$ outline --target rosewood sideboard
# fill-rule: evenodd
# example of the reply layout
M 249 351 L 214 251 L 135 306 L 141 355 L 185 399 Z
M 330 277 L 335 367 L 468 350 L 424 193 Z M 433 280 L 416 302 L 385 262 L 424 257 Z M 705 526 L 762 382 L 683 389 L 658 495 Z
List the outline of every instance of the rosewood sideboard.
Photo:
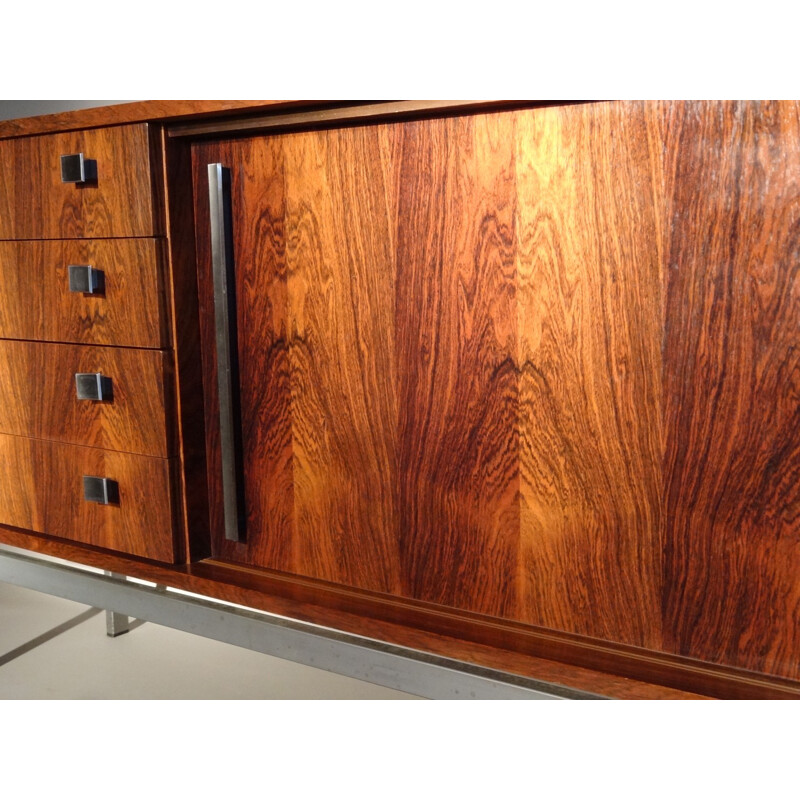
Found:
M 0 123 L 0 543 L 413 648 L 612 697 L 800 698 L 800 104 L 793 102 L 304 102 L 149 101 Z

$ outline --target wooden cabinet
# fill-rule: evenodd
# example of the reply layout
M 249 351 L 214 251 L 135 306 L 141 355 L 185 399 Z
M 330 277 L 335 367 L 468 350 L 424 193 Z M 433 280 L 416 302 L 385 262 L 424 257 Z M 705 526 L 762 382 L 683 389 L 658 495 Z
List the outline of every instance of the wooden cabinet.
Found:
M 27 314 L 0 300 L 0 336 L 75 344 L 0 343 L 0 365 L 28 387 L 37 373 L 51 386 L 95 356 L 133 380 L 119 409 L 80 410 L 44 394 L 28 405 L 9 400 L 0 414 L 0 432 L 49 440 L 42 463 L 80 460 L 86 444 L 139 455 L 119 469 L 169 487 L 178 472 L 183 497 L 166 493 L 156 521 L 131 487 L 130 517 L 91 523 L 107 534 L 79 534 L 5 490 L 6 523 L 162 561 L 179 558 L 184 530 L 188 565 L 155 574 L 131 560 L 130 573 L 389 639 L 404 625 L 416 646 L 445 648 L 436 636 L 664 685 L 725 696 L 800 696 L 800 526 L 798 515 L 800 327 L 800 132 L 797 103 L 607 103 L 549 106 L 503 105 L 398 113 L 336 109 L 173 124 L 161 104 L 144 147 L 141 125 L 119 127 L 136 144 L 117 170 L 129 187 L 153 185 L 153 165 L 166 165 L 166 219 L 155 216 L 160 190 L 128 217 L 116 201 L 81 200 L 82 218 L 58 236 L 112 229 L 148 239 L 0 244 L 0 261 L 14 292 L 23 292 L 25 258 L 50 279 Z M 223 399 L 232 431 L 220 424 L 220 294 L 216 292 L 208 164 L 224 168 L 227 248 L 231 394 Z M 108 307 L 58 295 L 65 259 L 108 263 Z M 78 202 L 57 197 L 36 223 L 25 210 L 9 230 L 46 231 Z M 14 437 L 0 436 L 0 450 L 19 463 L 27 457 Z M 234 496 L 239 525 L 232 539 L 224 511 Z M 136 533 L 145 524 L 171 533 L 154 543 Z M 143 179 L 136 167 L 146 150 L 151 172 Z M 154 349 L 116 352 L 99 344 Z
M 156 139 L 147 123 L 0 140 L 0 152 L 5 178 L 0 189 L 0 261 L 4 289 L 0 303 L 0 463 L 4 478 L 0 499 L 0 523 L 145 558 L 173 563 L 178 555 L 177 439 L 174 421 L 174 381 L 169 329 L 163 275 L 165 254 L 161 159 Z M 97 503 L 86 481 L 105 481 L 103 503 Z M 72 174 L 62 158 L 84 159 L 84 175 Z M 105 387 L 104 394 L 79 392 L 79 380 Z

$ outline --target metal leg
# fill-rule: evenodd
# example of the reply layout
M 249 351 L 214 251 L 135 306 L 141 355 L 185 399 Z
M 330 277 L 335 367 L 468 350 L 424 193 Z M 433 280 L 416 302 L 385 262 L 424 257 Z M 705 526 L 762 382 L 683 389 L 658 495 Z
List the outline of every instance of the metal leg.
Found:
M 339 674 L 425 697 L 447 699 L 599 699 L 599 695 L 380 641 L 295 620 L 149 586 L 21 554 L 0 552 L 0 580 L 66 598 L 96 608 L 123 609 L 138 622 L 143 620 Z
M 128 616 L 114 611 L 106 610 L 106 635 L 113 638 L 129 632 L 129 620 Z M 122 575 L 108 571 L 104 571 L 105 575 L 118 579 L 124 582 L 126 578 Z

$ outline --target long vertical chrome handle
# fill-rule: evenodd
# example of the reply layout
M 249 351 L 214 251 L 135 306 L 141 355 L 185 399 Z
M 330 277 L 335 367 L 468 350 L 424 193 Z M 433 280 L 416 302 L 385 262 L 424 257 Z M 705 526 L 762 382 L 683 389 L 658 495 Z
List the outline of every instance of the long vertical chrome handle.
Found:
M 243 497 L 239 480 L 241 447 L 238 424 L 238 383 L 235 302 L 235 281 L 231 232 L 230 187 L 230 171 L 220 163 L 208 164 L 212 261 L 214 293 L 215 330 L 220 423 L 220 441 L 222 457 L 222 476 L 225 538 L 232 541 L 242 541 L 244 537 Z

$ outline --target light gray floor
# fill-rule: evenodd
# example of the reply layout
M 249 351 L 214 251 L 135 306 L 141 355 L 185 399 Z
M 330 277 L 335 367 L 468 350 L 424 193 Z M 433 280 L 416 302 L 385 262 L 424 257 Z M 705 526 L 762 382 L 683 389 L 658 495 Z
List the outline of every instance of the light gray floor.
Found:
M 0 583 L 0 699 L 417 699 L 410 695 L 148 623 L 136 623 L 131 631 L 113 640 L 105 635 L 105 612 L 27 589 Z

